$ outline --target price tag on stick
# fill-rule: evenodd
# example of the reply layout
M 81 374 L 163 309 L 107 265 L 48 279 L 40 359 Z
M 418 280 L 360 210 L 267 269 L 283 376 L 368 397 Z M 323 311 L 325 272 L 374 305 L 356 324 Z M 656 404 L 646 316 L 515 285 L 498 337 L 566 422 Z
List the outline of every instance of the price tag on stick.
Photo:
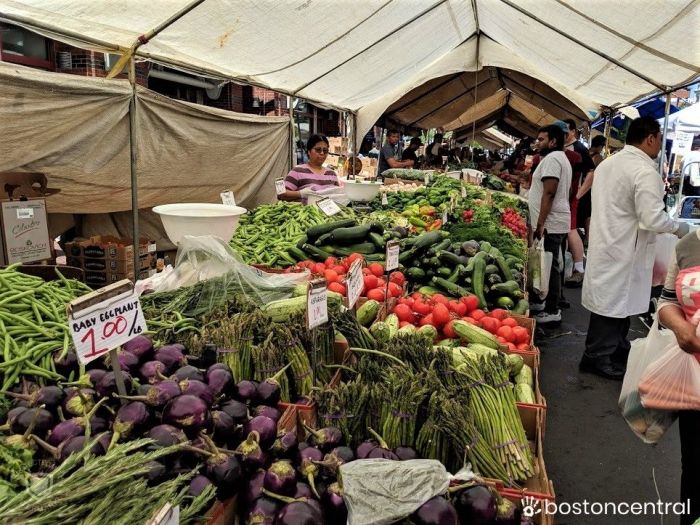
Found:
M 442 214 L 442 225 L 447 224 L 448 220 L 448 211 L 446 210 L 444 210 Z
M 461 196 L 462 198 L 466 198 L 467 196 L 466 188 L 463 183 L 461 190 Z
M 340 212 L 341 210 L 337 203 L 330 198 L 326 198 L 321 200 L 316 203 L 318 207 L 322 210 L 325 215 L 330 217 Z
M 325 279 L 318 279 L 310 282 L 307 291 L 307 329 L 311 330 L 328 322 L 327 293 L 327 289 Z
M 425 173 L 424 176 L 424 183 L 426 186 L 429 185 L 430 181 L 430 175 L 429 173 Z
M 398 240 L 394 239 L 387 242 L 386 245 L 385 268 L 386 272 L 395 271 L 399 266 L 399 261 L 400 245 Z
M 280 178 L 275 180 L 275 187 L 276 195 L 280 195 L 284 194 L 287 190 L 284 181 L 284 179 Z
M 381 200 L 381 204 L 385 206 L 389 204 L 387 194 L 383 192 L 382 195 Z
M 354 306 L 361 295 L 363 289 L 364 283 L 360 260 L 356 260 L 352 264 L 348 272 L 347 285 L 347 290 L 348 308 L 352 308 Z
M 222 201 L 223 204 L 229 206 L 236 206 L 236 204 L 233 192 L 229 190 L 225 191 L 220 194 Z
M 146 324 L 138 297 L 133 289 L 133 284 L 128 280 L 123 280 L 74 300 L 67 306 L 69 326 L 78 358 L 83 365 L 119 347 L 147 330 Z

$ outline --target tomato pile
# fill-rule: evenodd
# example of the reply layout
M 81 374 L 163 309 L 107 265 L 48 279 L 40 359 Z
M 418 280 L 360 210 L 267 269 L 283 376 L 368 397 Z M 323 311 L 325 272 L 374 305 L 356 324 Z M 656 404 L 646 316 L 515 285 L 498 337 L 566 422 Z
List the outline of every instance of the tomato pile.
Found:
M 506 208 L 502 214 L 501 222 L 503 226 L 509 229 L 517 236 L 521 238 L 526 238 L 528 231 L 526 222 L 518 212 L 513 208 Z
M 530 334 L 526 328 L 519 326 L 517 322 L 505 309 L 494 309 L 488 313 L 478 308 L 478 298 L 473 295 L 463 297 L 458 300 L 448 298 L 440 293 L 429 297 L 415 291 L 411 296 L 400 298 L 392 311 L 398 318 L 400 327 L 408 325 L 420 326 L 431 325 L 438 329 L 438 340 L 445 338 L 452 339 L 458 338 L 453 327 L 454 320 L 460 319 L 482 328 L 495 335 L 500 343 L 507 346 L 511 351 L 516 350 L 521 351 L 529 349 Z
M 399 271 L 392 272 L 389 276 L 388 288 L 383 264 L 373 262 L 362 268 L 364 284 L 362 296 L 382 303 L 385 299 L 387 291 L 389 297 L 397 298 L 402 296 L 406 279 L 403 273 Z M 329 290 L 343 295 L 347 294 L 346 276 L 352 263 L 356 260 L 360 260 L 365 263 L 363 255 L 356 252 L 343 259 L 338 259 L 334 257 L 329 257 L 323 262 L 317 262 L 308 260 L 297 263 L 296 268 L 306 268 L 314 275 L 325 278 Z

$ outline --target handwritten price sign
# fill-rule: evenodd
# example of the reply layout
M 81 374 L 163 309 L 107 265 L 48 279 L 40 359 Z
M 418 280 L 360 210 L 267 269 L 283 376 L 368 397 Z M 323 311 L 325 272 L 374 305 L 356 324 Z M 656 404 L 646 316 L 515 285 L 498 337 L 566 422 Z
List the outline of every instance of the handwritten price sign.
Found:
M 348 307 L 351 308 L 354 306 L 361 295 L 364 286 L 361 261 L 357 260 L 352 263 L 348 273 L 347 284 L 347 291 Z
M 103 355 L 112 349 L 117 348 L 146 330 L 146 324 L 138 297 L 133 289 L 114 295 L 106 294 L 102 301 L 99 294 L 94 293 L 77 300 L 69 306 L 69 316 L 68 321 L 77 355 L 81 363 L 86 364 Z
M 307 328 L 310 330 L 328 322 L 327 293 L 326 282 L 322 278 L 309 283 L 309 287 L 307 293 Z

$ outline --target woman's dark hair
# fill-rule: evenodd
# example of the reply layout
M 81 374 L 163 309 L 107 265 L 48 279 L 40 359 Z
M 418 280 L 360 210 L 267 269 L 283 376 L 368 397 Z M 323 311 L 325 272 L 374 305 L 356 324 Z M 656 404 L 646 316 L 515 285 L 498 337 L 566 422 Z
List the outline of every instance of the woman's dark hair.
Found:
M 606 139 L 604 135 L 598 135 L 594 137 L 593 138 L 591 142 L 591 147 L 593 148 L 600 147 L 604 147 L 606 142 Z
M 319 142 L 324 142 L 329 148 L 329 142 L 328 138 L 324 135 L 318 134 L 312 134 L 307 141 L 307 152 L 314 148 Z
M 555 150 L 563 150 L 565 137 L 564 132 L 560 126 L 553 124 L 551 125 L 545 126 L 539 129 L 537 133 L 547 133 L 549 140 L 555 140 L 556 143 Z
M 640 117 L 633 120 L 630 125 L 626 137 L 626 144 L 635 145 L 640 144 L 650 135 L 656 135 L 660 133 L 661 127 L 658 121 L 651 117 Z

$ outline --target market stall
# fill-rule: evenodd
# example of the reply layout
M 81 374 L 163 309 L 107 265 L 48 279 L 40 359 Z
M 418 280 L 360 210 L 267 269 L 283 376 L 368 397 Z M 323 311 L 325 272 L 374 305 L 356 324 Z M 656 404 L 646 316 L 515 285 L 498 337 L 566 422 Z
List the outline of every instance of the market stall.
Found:
M 527 318 L 524 210 L 518 199 L 434 173 L 425 184 L 382 193 L 369 203 L 327 215 L 324 206 L 282 203 L 259 206 L 244 217 L 229 243 L 212 236 L 182 238 L 175 268 L 144 282 L 137 312 L 144 314 L 144 333 L 130 337 L 106 358 L 97 355 L 94 329 L 105 339 L 139 322 L 131 301 L 101 313 L 94 323 L 80 316 L 88 287 L 57 273 L 54 282 L 21 274 L 15 266 L 0 271 L 2 336 L 7 343 L 0 368 L 4 455 L 13 460 L 13 472 L 3 474 L 0 512 L 14 520 L 47 519 L 59 511 L 86 522 L 103 509 L 97 494 L 110 494 L 111 512 L 141 524 L 156 514 L 178 508 L 180 523 L 224 523 L 236 516 L 248 523 L 261 516 L 273 523 L 296 523 L 300 514 L 315 523 L 368 523 L 367 483 L 381 479 L 397 492 L 385 496 L 385 522 L 429 523 L 435 511 L 453 517 L 449 523 L 469 523 L 474 515 L 520 524 L 520 496 L 554 499 L 541 452 L 547 405 L 539 389 L 539 353 L 534 344 L 532 323 Z M 60 482 L 41 493 L 40 505 L 33 505 L 42 474 Z M 326 308 L 307 309 L 316 293 L 324 294 Z M 127 508 L 133 490 L 143 494 L 140 509 Z M 112 483 L 106 473 L 120 471 L 119 483 Z M 409 479 L 422 479 L 419 490 Z M 127 454 L 140 460 L 125 464 Z M 64 305 L 72 304 L 67 320 Z

